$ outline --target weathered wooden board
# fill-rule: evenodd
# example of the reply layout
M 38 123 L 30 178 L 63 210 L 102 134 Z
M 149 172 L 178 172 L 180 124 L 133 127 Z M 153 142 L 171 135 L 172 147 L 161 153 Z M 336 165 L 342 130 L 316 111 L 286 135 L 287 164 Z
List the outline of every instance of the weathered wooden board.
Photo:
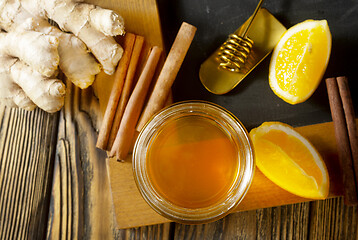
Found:
M 247 240 L 262 239 L 293 239 L 297 240 L 314 239 L 345 239 L 354 240 L 358 239 L 358 208 L 345 206 L 343 202 L 343 198 L 333 198 L 328 200 L 300 203 L 291 205 L 234 213 L 229 215 L 223 219 L 212 223 L 192 226 L 179 224 L 176 223 L 173 231 L 174 239 L 178 240 L 195 239 L 214 239 L 218 240 L 225 239 L 243 239 Z
M 5 108 L 0 102 L 0 239 L 44 239 L 46 235 L 46 224 L 49 210 L 50 194 L 51 189 L 53 164 L 52 160 L 55 152 L 55 145 L 57 138 L 57 114 L 48 114 L 38 109 L 32 112 L 18 109 Z

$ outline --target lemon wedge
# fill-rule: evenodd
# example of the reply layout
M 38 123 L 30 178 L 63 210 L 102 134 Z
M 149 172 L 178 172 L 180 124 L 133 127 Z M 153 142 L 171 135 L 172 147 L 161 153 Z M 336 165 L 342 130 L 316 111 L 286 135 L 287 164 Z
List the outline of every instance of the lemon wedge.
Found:
M 291 104 L 295 104 L 303 102 L 309 98 L 314 92 L 318 86 L 325 72 L 329 60 L 331 49 L 331 34 L 326 20 L 308 20 L 295 25 L 286 31 L 274 49 L 271 59 L 269 70 L 269 83 L 271 88 L 275 94 L 285 101 Z
M 312 199 L 323 199 L 327 197 L 329 192 L 329 176 L 325 164 L 320 155 L 311 144 L 310 142 L 297 132 L 289 125 L 278 122 L 265 122 L 260 126 L 250 131 L 250 136 L 253 143 L 257 167 L 266 177 L 279 186 L 289 192 L 302 197 Z

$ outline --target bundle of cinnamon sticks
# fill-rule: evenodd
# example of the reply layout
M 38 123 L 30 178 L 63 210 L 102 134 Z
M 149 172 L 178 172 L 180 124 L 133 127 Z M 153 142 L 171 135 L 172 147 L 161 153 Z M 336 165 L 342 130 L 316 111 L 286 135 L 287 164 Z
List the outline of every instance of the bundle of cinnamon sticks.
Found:
M 149 92 L 152 80 L 157 70 L 162 51 L 159 47 L 155 46 L 150 49 L 145 63 L 134 87 L 136 73 L 144 42 L 144 38 L 130 33 L 125 34 L 123 45 L 124 52 L 116 70 L 114 83 L 100 130 L 96 146 L 101 149 L 109 151 L 109 157 L 116 156 L 118 160 L 125 160 L 132 147 L 136 133 L 140 131 L 147 121 L 164 106 L 168 97 L 170 90 L 196 32 L 196 27 L 184 22 L 180 28 L 175 40 L 151 92 Z
M 358 204 L 358 139 L 354 109 L 349 88 L 347 77 L 338 77 L 336 78 L 330 78 L 326 79 L 327 90 L 328 94 L 331 112 L 335 130 L 335 134 L 342 178 L 344 186 L 344 194 L 345 204 L 350 205 L 354 205 Z

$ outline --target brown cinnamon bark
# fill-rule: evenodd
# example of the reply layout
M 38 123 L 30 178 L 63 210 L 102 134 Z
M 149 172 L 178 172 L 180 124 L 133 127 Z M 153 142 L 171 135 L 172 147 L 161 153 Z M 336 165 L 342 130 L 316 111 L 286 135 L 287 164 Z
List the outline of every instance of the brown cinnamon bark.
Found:
M 127 105 L 125 109 L 121 123 L 114 143 L 110 153 L 110 157 L 116 155 L 119 160 L 125 160 L 130 150 L 135 132 L 135 127 L 138 121 L 138 119 L 145 101 L 148 90 L 158 64 L 162 50 L 158 47 L 153 47 L 147 61 L 145 66 L 133 91 L 130 97 Z
M 117 134 L 123 114 L 134 86 L 133 87 L 134 78 L 144 43 L 144 37 L 137 35 L 135 37 L 135 41 L 130 61 L 124 83 L 123 89 L 118 105 L 110 133 L 107 146 L 107 150 L 111 150 Z
M 354 170 L 355 174 L 356 182 L 356 187 L 358 193 L 358 140 L 356 124 L 355 117 L 353 102 L 352 101 L 349 87 L 348 80 L 346 77 L 337 77 L 337 82 L 345 116 L 346 123 L 348 131 L 348 135 L 350 144 L 351 151 Z
M 172 85 L 183 62 L 186 54 L 194 37 L 196 31 L 195 27 L 189 24 L 184 22 L 181 26 L 175 40 L 169 53 L 166 59 L 162 69 L 152 92 L 138 123 L 136 130 L 140 131 L 147 121 L 158 111 L 163 108 L 169 93 Z
M 329 100 L 331 112 L 335 130 L 335 134 L 340 164 L 344 187 L 344 200 L 347 205 L 353 205 L 358 203 L 357 189 L 354 170 L 353 169 L 352 158 L 349 140 L 346 122 L 342 104 L 340 96 L 337 82 L 335 78 L 327 78 L 326 81 L 327 89 Z
M 115 73 L 115 79 L 106 110 L 104 115 L 96 145 L 96 147 L 102 149 L 107 150 L 107 147 L 109 136 L 112 126 L 118 104 L 123 87 L 133 48 L 135 39 L 135 35 L 130 33 L 126 33 L 123 44 L 124 52 L 122 57 L 118 65 L 117 69 Z

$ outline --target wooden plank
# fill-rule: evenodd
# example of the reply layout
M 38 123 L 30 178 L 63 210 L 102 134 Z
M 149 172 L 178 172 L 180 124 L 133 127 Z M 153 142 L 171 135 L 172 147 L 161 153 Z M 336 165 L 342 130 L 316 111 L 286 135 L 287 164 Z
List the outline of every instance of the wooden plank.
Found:
M 347 239 L 358 239 L 358 214 L 357 207 L 349 207 L 345 206 L 341 197 L 332 199 L 282 206 L 235 213 L 229 215 L 223 219 L 212 223 L 197 225 L 191 225 L 175 224 L 174 239 L 178 240 L 185 239 L 245 239 L 249 240 L 254 239 Z
M 48 114 L 38 109 L 31 112 L 23 110 L 6 108 L 0 104 L 0 194 L 0 239 L 40 239 L 45 237 L 49 205 L 50 200 L 49 195 L 51 184 L 54 152 L 55 152 L 54 144 L 56 140 L 58 116 L 57 114 Z
M 99 106 L 97 101 L 93 96 L 93 89 L 81 90 L 67 81 L 67 92 L 65 100 L 65 105 L 59 118 L 59 128 L 56 158 L 55 176 L 52 191 L 52 200 L 50 208 L 50 215 L 47 232 L 47 236 L 52 239 L 66 238 L 71 239 L 114 239 L 116 228 L 108 175 L 108 168 L 105 152 L 96 148 L 95 145 L 97 137 L 96 131 L 97 115 L 93 114 L 99 110 Z
M 330 199 L 329 200 L 312 202 L 311 206 L 309 239 L 358 239 L 358 206 L 353 207 L 344 205 L 343 197 L 340 198 Z
M 258 239 L 307 239 L 308 234 L 309 212 L 309 203 L 301 203 L 297 204 L 279 207 L 255 210 L 230 214 L 225 218 L 215 222 L 206 224 L 188 226 L 190 225 L 175 224 L 174 239 Z
M 152 239 L 165 240 L 170 239 L 170 233 L 171 223 L 163 223 L 165 224 L 161 224 L 128 229 L 119 229 L 117 230 L 115 239 L 131 240 L 134 239 Z
M 126 163 L 118 163 L 114 161 L 110 162 L 111 168 L 111 174 L 116 174 L 116 178 L 111 178 L 117 188 L 112 188 L 114 204 L 122 209 L 117 214 L 117 219 L 120 228 L 127 228 L 162 223 L 169 221 L 156 213 L 149 207 L 141 197 L 136 187 L 132 173 L 130 158 Z M 333 124 L 330 122 L 296 128 L 298 132 L 305 136 L 317 149 L 321 154 L 327 165 L 330 177 L 330 197 L 338 196 L 342 195 L 342 184 L 340 180 L 340 175 L 338 166 L 336 146 L 334 138 L 334 133 Z M 242 202 L 235 211 L 244 211 L 283 205 L 308 201 L 312 200 L 299 197 L 280 188 L 268 179 L 257 169 L 255 175 L 251 188 Z

